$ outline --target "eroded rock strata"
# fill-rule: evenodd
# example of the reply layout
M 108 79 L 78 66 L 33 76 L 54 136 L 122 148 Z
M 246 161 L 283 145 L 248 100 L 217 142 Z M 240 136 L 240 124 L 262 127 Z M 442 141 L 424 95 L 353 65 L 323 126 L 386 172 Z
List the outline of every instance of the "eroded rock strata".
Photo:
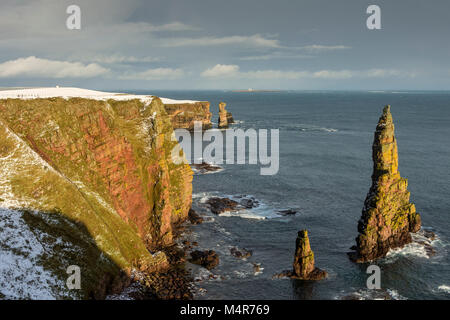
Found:
M 367 262 L 385 256 L 390 249 L 400 247 L 412 241 L 410 232 L 417 232 L 421 227 L 421 217 L 416 211 L 414 204 L 410 203 L 410 193 L 407 189 L 408 183 L 407 179 L 401 177 L 398 168 L 398 157 L 397 142 L 395 136 L 393 118 L 390 110 L 390 106 L 386 106 L 377 126 L 374 138 L 373 149 L 373 164 L 372 185 L 366 198 L 361 218 L 358 223 L 359 234 L 356 240 L 355 252 L 349 253 L 350 258 L 357 262 Z
M 50 246 L 59 241 L 68 240 L 65 246 L 57 245 L 50 258 L 47 254 L 37 257 L 34 262 L 59 279 L 60 288 L 55 288 L 55 298 L 65 290 L 66 268 L 70 265 L 79 265 L 83 271 L 82 290 L 74 290 L 78 298 L 104 298 L 107 293 L 118 290 L 126 284 L 123 280 L 134 270 L 146 272 L 165 270 L 168 266 L 167 256 L 158 250 L 172 243 L 174 225 L 187 219 L 191 204 L 192 182 L 192 171 L 188 165 L 176 165 L 171 160 L 171 152 L 176 142 L 172 141 L 173 126 L 161 100 L 155 97 L 151 101 L 131 100 L 97 100 L 80 98 L 10 99 L 0 99 L 0 205 L 2 219 L 17 217 L 17 224 L 21 229 L 23 224 L 35 234 L 39 234 L 40 245 Z
M 194 102 L 192 103 L 165 104 L 165 108 L 171 120 L 174 129 L 178 129 L 181 128 L 190 130 L 194 130 L 194 122 L 198 121 L 202 123 L 202 130 L 210 129 L 212 126 L 211 120 L 212 114 L 210 111 L 210 102 Z
M 221 128 L 228 128 L 229 125 L 235 122 L 234 121 L 232 114 L 226 110 L 226 103 L 224 102 L 220 102 L 219 105 L 219 120 L 218 127 Z

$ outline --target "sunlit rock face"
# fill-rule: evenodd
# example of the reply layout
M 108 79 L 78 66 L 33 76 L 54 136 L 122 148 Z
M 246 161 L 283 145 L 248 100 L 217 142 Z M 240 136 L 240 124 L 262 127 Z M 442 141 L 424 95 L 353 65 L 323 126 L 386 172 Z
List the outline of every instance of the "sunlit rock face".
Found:
M 225 102 L 221 102 L 219 105 L 219 120 L 218 127 L 221 128 L 228 128 L 229 125 L 235 122 L 234 121 L 232 114 L 226 110 L 226 104 Z
M 327 272 L 316 267 L 315 266 L 315 262 L 314 253 L 311 248 L 308 234 L 308 230 L 302 230 L 298 232 L 296 240 L 296 244 L 295 249 L 293 266 L 292 270 L 286 270 L 278 274 L 274 275 L 274 278 L 283 278 L 287 277 L 292 279 L 310 281 L 316 281 L 324 279 L 328 276 Z
M 403 246 L 411 241 L 411 232 L 417 232 L 421 227 L 421 219 L 415 208 L 414 204 L 410 203 L 410 193 L 407 189 L 408 183 L 407 179 L 401 177 L 398 168 L 398 153 L 393 121 L 390 106 L 386 106 L 380 119 L 376 129 L 373 146 L 373 161 L 374 165 L 372 177 L 372 185 L 366 198 L 361 218 L 358 223 L 359 234 L 356 240 L 356 252 L 350 253 L 351 259 L 357 262 L 367 262 L 385 256 L 390 249 Z
M 171 103 L 165 103 L 165 108 L 171 120 L 174 129 L 183 129 L 194 130 L 194 126 L 195 122 L 201 122 L 203 130 L 210 129 L 212 126 L 211 120 L 212 114 L 210 111 L 210 103 L 208 102 L 177 103 L 169 102 Z

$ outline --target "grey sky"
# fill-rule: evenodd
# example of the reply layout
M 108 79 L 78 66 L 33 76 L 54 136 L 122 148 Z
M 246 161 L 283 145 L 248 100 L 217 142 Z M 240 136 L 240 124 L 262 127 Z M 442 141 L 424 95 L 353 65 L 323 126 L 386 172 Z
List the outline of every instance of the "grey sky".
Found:
M 99 89 L 232 89 L 250 88 L 259 89 L 371 89 L 419 89 L 442 90 L 450 89 L 450 2 L 446 0 L 423 1 L 409 0 L 372 1 L 348 0 L 269 1 L 265 0 L 153 0 L 149 1 L 137 0 L 120 1 L 110 0 L 54 0 L 22 1 L 2 0 L 0 7 L 0 86 L 38 86 L 51 85 L 78 86 Z M 371 3 L 381 6 L 382 30 L 368 30 L 366 26 L 366 9 Z M 66 25 L 66 7 L 72 4 L 81 6 L 82 30 L 67 30 Z

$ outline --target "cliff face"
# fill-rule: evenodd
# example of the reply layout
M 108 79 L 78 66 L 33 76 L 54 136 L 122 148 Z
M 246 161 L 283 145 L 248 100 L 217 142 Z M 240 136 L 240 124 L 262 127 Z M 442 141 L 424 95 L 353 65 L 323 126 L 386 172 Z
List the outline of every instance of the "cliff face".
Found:
M 211 120 L 212 114 L 210 111 L 210 102 L 196 102 L 194 103 L 187 103 L 169 104 L 165 104 L 165 108 L 171 120 L 172 124 L 175 129 L 182 128 L 190 130 L 194 130 L 194 122 L 198 121 L 202 122 L 203 129 L 208 129 L 212 127 Z
M 398 168 L 398 158 L 397 143 L 395 137 L 393 120 L 390 110 L 390 106 L 386 106 L 380 119 L 376 129 L 373 146 L 373 159 L 374 165 L 372 177 L 372 185 L 366 198 L 361 218 L 358 223 L 359 235 L 356 239 L 356 252 L 349 254 L 351 258 L 358 262 L 368 261 L 385 256 L 390 248 L 395 248 L 411 242 L 410 232 L 417 232 L 421 226 L 421 219 L 415 208 L 414 204 L 410 203 L 410 193 L 407 189 L 408 184 L 407 179 L 401 177 Z
M 172 225 L 186 219 L 191 205 L 192 171 L 188 165 L 175 165 L 171 160 L 171 151 L 176 143 L 170 139 L 173 134 L 171 122 L 160 99 L 156 98 L 146 103 L 139 100 L 105 101 L 76 98 L 66 100 L 62 98 L 49 98 L 28 100 L 12 99 L 0 100 L 0 206 L 3 218 L 15 214 L 31 229 L 49 239 L 66 239 L 68 243 L 89 254 L 79 254 L 67 255 L 66 251 L 53 250 L 54 258 L 42 257 L 35 263 L 41 263 L 43 268 L 66 278 L 65 269 L 70 265 L 78 265 L 84 270 L 80 297 L 104 297 L 105 293 L 118 286 L 123 275 L 133 269 L 152 271 L 167 267 L 167 259 L 163 253 L 151 254 L 148 249 L 155 250 L 172 242 Z M 55 261 L 67 261 L 62 266 Z
M 219 120 L 218 127 L 221 128 L 228 128 L 229 125 L 235 122 L 234 121 L 232 114 L 226 110 L 226 104 L 225 102 L 221 102 L 219 105 Z

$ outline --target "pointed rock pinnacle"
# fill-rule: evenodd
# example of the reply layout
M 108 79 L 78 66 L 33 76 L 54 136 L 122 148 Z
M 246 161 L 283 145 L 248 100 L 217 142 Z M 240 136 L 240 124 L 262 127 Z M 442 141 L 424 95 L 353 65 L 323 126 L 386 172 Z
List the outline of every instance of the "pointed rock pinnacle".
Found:
M 356 239 L 356 252 L 349 253 L 351 259 L 357 262 L 365 262 L 384 257 L 390 249 L 400 247 L 412 241 L 410 232 L 417 232 L 421 226 L 421 219 L 415 208 L 414 204 L 410 203 L 410 193 L 407 189 L 407 179 L 401 177 L 398 168 L 398 152 L 392 115 L 390 111 L 390 106 L 386 106 L 376 128 L 373 146 L 373 164 L 372 185 L 366 198 L 361 218 L 358 224 L 359 235 Z

